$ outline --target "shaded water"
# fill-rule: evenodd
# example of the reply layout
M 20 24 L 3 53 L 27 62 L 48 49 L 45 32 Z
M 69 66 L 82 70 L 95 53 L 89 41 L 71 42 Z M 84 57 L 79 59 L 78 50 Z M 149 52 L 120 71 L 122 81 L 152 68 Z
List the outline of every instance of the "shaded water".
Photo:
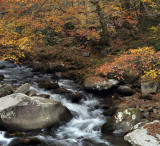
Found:
M 15 87 L 22 84 L 27 82 L 31 84 L 31 89 L 35 90 L 40 94 L 49 94 L 51 99 L 55 99 L 61 102 L 71 111 L 74 116 L 72 120 L 56 129 L 54 128 L 49 130 L 43 129 L 39 132 L 35 134 L 30 132 L 30 135 L 40 138 L 44 146 L 101 146 L 112 146 L 110 145 L 119 146 L 127 146 L 128 144 L 120 137 L 114 137 L 110 135 L 103 135 L 102 137 L 101 130 L 101 126 L 105 121 L 106 117 L 102 116 L 102 109 L 98 108 L 100 104 L 98 98 L 91 94 L 86 93 L 83 88 L 71 80 L 62 80 L 62 79 L 58 81 L 59 86 L 64 88 L 72 92 L 79 92 L 86 97 L 78 104 L 73 103 L 64 96 L 66 95 L 57 94 L 38 88 L 37 80 L 44 79 L 48 81 L 51 81 L 50 75 L 43 75 L 41 74 L 37 75 L 33 75 L 32 69 L 25 66 L 20 66 L 7 62 L 0 62 L 0 64 L 4 64 L 7 68 L 0 70 L 0 74 L 4 74 L 5 78 L 3 82 L 13 84 Z M 0 145 L 2 142 L 3 146 L 7 146 L 13 139 L 9 138 L 5 138 L 5 131 L 0 131 Z

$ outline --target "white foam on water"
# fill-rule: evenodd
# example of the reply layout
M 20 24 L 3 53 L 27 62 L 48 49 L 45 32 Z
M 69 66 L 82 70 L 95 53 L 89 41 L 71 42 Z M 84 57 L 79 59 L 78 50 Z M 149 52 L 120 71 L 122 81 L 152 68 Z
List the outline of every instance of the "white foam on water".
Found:
M 38 88 L 37 85 L 33 87 L 30 87 L 38 92 L 36 93 L 43 94 L 49 94 L 51 98 L 51 99 L 55 99 L 60 101 L 61 102 L 71 111 L 74 116 L 73 119 L 64 125 L 60 126 L 55 133 L 56 135 L 56 139 L 51 136 L 44 136 L 40 135 L 37 137 L 49 143 L 58 143 L 59 145 L 66 146 L 75 145 L 79 146 L 83 145 L 84 139 L 88 139 L 92 141 L 94 143 L 99 144 L 103 143 L 105 145 L 111 145 L 106 141 L 101 139 L 101 125 L 105 122 L 105 118 L 102 114 L 102 110 L 93 108 L 100 103 L 99 102 L 99 101 L 90 95 L 84 100 L 81 101 L 81 104 L 76 104 L 66 99 L 64 95 L 54 94 L 50 92 L 43 89 Z M 72 91 L 72 86 L 74 86 L 74 82 L 72 81 L 66 80 L 62 81 L 62 79 L 59 84 L 60 84 L 60 86 L 66 89 L 71 89 Z
M 2 144 L 2 146 L 6 146 L 15 138 L 5 138 L 5 133 L 7 132 L 1 131 L 0 132 L 0 144 Z

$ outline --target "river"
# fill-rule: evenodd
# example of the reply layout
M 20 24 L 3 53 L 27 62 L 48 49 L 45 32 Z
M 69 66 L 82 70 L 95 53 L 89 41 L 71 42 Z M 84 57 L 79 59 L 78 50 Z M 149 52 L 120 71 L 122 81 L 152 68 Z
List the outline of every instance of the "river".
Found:
M 19 86 L 25 83 L 31 83 L 31 89 L 36 90 L 38 94 L 49 94 L 51 99 L 55 99 L 61 102 L 71 111 L 74 116 L 73 119 L 64 125 L 60 126 L 59 128 L 43 129 L 39 132 L 34 133 L 30 132 L 29 134 L 33 137 L 39 138 L 42 142 L 42 146 L 113 146 L 128 146 L 128 144 L 124 141 L 122 136 L 106 135 L 102 135 L 101 130 L 101 125 L 106 121 L 106 117 L 102 115 L 103 111 L 100 107 L 100 101 L 95 95 L 85 92 L 81 86 L 71 80 L 60 79 L 58 82 L 59 86 L 68 90 L 72 92 L 79 92 L 85 96 L 85 97 L 79 104 L 73 103 L 64 96 L 66 95 L 56 94 L 49 91 L 39 88 L 38 87 L 37 80 L 42 80 L 51 81 L 51 74 L 43 74 L 39 73 L 35 75 L 32 71 L 32 69 L 26 66 L 16 65 L 5 61 L 0 63 L 6 66 L 6 68 L 0 70 L 0 74 L 4 74 L 5 78 L 3 82 L 11 84 L 15 87 Z M 5 131 L 0 131 L 0 145 L 7 146 L 12 140 L 17 138 L 5 138 Z

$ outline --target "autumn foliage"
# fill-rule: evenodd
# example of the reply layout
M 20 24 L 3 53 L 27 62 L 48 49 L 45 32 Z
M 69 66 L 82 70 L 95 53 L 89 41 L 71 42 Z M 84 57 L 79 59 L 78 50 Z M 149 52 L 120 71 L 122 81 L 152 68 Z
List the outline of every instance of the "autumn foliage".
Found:
M 152 79 L 156 78 L 159 73 L 160 75 L 160 71 L 159 67 L 160 63 L 159 59 L 160 55 L 160 52 L 155 52 L 152 48 L 148 47 L 143 47 L 145 48 L 131 49 L 129 51 L 125 52 L 121 55 L 117 57 L 116 57 L 114 61 L 110 63 L 109 62 L 105 63 L 102 67 L 98 68 L 98 71 L 96 72 L 106 75 L 109 73 L 113 74 L 116 78 L 120 78 L 123 79 L 123 75 L 124 73 L 135 74 L 140 75 L 142 78 L 147 79 Z

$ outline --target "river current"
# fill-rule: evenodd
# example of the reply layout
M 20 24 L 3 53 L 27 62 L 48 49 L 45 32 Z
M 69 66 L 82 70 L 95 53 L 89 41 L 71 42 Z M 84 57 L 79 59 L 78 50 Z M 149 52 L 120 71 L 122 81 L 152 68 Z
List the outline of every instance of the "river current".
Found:
M 63 125 L 58 128 L 44 129 L 37 133 L 30 133 L 31 136 L 39 138 L 42 142 L 44 146 L 113 146 L 127 146 L 122 137 L 113 136 L 109 135 L 102 135 L 101 130 L 101 125 L 106 121 L 106 117 L 102 115 L 103 111 L 100 107 L 100 101 L 95 95 L 85 92 L 81 86 L 71 80 L 60 79 L 58 82 L 59 86 L 68 90 L 72 92 L 79 92 L 85 96 L 85 98 L 81 100 L 80 104 L 73 103 L 64 96 L 66 95 L 55 94 L 47 90 L 42 89 L 38 87 L 37 81 L 42 79 L 47 81 L 51 81 L 51 74 L 41 74 L 41 73 L 34 75 L 31 68 L 24 66 L 16 65 L 6 61 L 4 62 L 0 62 L 1 65 L 5 65 L 7 67 L 0 70 L 0 74 L 4 74 L 5 78 L 3 82 L 11 84 L 16 87 L 25 83 L 31 83 L 31 89 L 35 89 L 38 94 L 49 94 L 51 99 L 55 99 L 61 102 L 71 111 L 74 116 L 72 120 Z M 10 142 L 17 138 L 5 138 L 5 131 L 0 131 L 0 145 L 7 146 Z

